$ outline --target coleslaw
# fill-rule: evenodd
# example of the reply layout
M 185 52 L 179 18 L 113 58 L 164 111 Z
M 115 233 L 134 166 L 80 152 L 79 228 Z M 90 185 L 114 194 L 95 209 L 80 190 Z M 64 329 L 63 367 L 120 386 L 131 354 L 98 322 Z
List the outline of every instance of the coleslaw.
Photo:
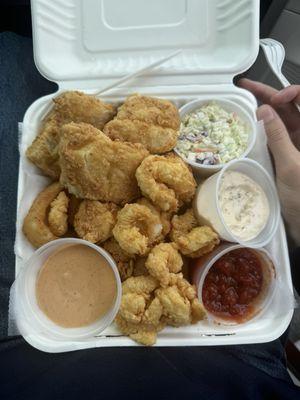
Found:
M 240 119 L 236 113 L 227 111 L 215 102 L 212 102 L 184 116 L 181 124 L 179 137 L 176 148 L 180 155 L 190 161 L 205 165 L 223 164 L 240 157 L 244 153 L 247 148 L 249 135 L 249 129 L 246 123 Z

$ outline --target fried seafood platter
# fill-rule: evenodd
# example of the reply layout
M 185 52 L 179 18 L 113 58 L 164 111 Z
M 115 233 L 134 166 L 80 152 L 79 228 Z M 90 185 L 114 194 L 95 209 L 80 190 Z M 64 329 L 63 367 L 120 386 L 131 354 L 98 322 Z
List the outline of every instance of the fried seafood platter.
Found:
M 54 99 L 52 109 L 43 121 L 40 131 L 25 153 L 28 159 L 40 169 L 41 173 L 51 178 L 53 182 L 43 189 L 34 200 L 23 222 L 23 234 L 35 249 L 60 237 L 74 237 L 81 238 L 102 247 L 111 255 L 117 266 L 122 282 L 122 300 L 115 322 L 120 331 L 138 343 L 151 346 L 156 342 L 157 334 L 168 325 L 178 327 L 196 323 L 205 318 L 205 311 L 197 297 L 196 288 L 191 284 L 185 267 L 188 260 L 210 253 L 219 243 L 219 236 L 208 226 L 200 226 L 194 214 L 192 205 L 197 185 L 191 169 L 182 159 L 173 152 L 179 135 L 180 120 L 177 108 L 170 101 L 137 94 L 131 95 L 117 108 L 94 97 L 80 92 L 65 92 Z

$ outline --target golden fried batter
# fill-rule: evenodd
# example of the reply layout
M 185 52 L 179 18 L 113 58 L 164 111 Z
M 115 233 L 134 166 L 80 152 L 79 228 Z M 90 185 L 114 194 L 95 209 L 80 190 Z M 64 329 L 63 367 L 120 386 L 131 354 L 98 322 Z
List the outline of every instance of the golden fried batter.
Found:
M 196 258 L 201 256 L 213 250 L 214 247 L 219 244 L 219 239 L 217 234 L 208 226 L 199 226 L 192 209 L 188 209 L 183 215 L 173 217 L 171 222 L 172 228 L 170 235 L 171 240 L 175 242 L 182 254 L 186 255 L 187 257 Z
M 163 321 L 167 324 L 173 326 L 179 326 L 186 325 L 197 322 L 205 317 L 205 310 L 198 301 L 195 288 L 190 283 L 180 276 L 179 275 L 174 285 L 164 288 L 160 288 L 155 291 L 155 294 L 162 304 L 163 310 Z
M 112 203 L 102 203 L 98 201 L 88 200 L 83 200 L 80 205 L 74 219 L 74 228 L 79 237 L 84 239 L 93 243 L 99 242 L 100 243 L 112 236 L 112 230 L 116 223 L 118 207 Z
M 122 284 L 123 290 L 121 305 L 115 321 L 122 333 L 128 335 L 134 340 L 145 345 L 151 345 L 155 343 L 157 334 L 164 327 L 164 323 L 161 322 L 161 318 L 163 309 L 158 299 L 154 297 L 153 293 L 159 283 L 151 276 L 141 276 L 139 277 L 132 277 L 128 279 Z
M 58 151 L 58 145 L 60 138 L 60 129 L 62 125 L 71 122 L 84 122 L 92 125 L 99 129 L 103 129 L 104 125 L 113 118 L 115 111 L 114 107 L 101 101 L 95 97 L 87 95 L 81 92 L 73 91 L 61 93 L 61 95 L 53 99 L 54 106 L 44 123 L 40 132 L 26 152 L 27 157 L 47 175 L 55 179 L 59 179 L 60 173 L 60 169 Z
M 60 181 L 68 190 L 71 193 L 78 197 L 106 202 L 112 202 L 118 204 L 123 204 L 132 200 L 139 196 L 139 192 L 135 175 L 136 168 L 140 165 L 141 161 L 147 156 L 148 152 L 142 145 L 117 142 L 112 141 L 100 131 L 90 125 L 83 123 L 70 123 L 62 127 L 62 132 L 59 147 L 61 174 Z
M 162 226 L 159 216 L 151 211 L 148 207 L 136 203 L 134 204 L 126 204 L 122 210 L 118 212 L 117 222 L 113 230 L 113 235 L 120 245 L 127 253 L 131 254 L 144 255 L 149 252 L 153 244 L 157 241 L 161 234 Z
M 49 211 L 48 218 L 49 227 L 53 234 L 57 236 L 62 236 L 67 233 L 68 227 L 68 209 L 69 199 L 65 192 L 63 191 L 58 194 L 58 196 L 51 202 Z
M 172 273 L 172 276 L 169 282 L 169 286 L 164 287 L 160 287 L 158 281 L 150 275 L 146 276 L 132 277 L 123 282 L 123 290 L 121 306 L 115 321 L 117 325 L 123 334 L 128 335 L 134 340 L 145 345 L 153 345 L 156 341 L 157 333 L 167 324 L 174 326 L 179 326 L 186 325 L 197 322 L 205 317 L 205 311 L 198 301 L 195 288 L 179 274 Z
M 171 217 L 170 213 L 164 212 L 160 210 L 151 203 L 151 201 L 146 198 L 142 197 L 135 202 L 139 204 L 143 205 L 147 207 L 154 213 L 159 217 L 162 225 L 162 229 L 161 234 L 157 240 L 159 242 L 164 240 L 164 239 L 170 231 L 171 227 Z
M 177 108 L 171 102 L 167 100 L 134 94 L 128 97 L 123 104 L 118 110 L 117 116 L 111 121 L 107 123 L 104 129 L 104 133 L 114 140 L 116 139 L 133 143 L 141 143 L 152 153 L 162 154 L 172 150 L 176 146 L 180 124 L 180 118 Z
M 77 212 L 82 201 L 82 199 L 78 198 L 75 196 L 71 194 L 69 196 L 68 219 L 68 221 L 69 225 L 73 227 L 74 225 L 74 219 Z
M 63 189 L 59 183 L 60 182 L 55 182 L 47 187 L 41 192 L 37 196 L 24 220 L 23 227 L 23 231 L 25 235 L 31 244 L 35 247 L 39 247 L 48 242 L 59 238 L 53 234 L 47 224 L 47 214 L 49 207 L 52 202 L 58 195 Z
M 160 285 L 164 287 L 169 285 L 172 273 L 176 273 L 180 272 L 182 267 L 183 263 L 181 256 L 177 250 L 177 246 L 172 243 L 160 243 L 153 248 L 150 252 L 147 259 L 145 265 L 149 273 L 160 282 Z
M 149 275 L 146 276 L 132 277 L 129 278 L 122 284 L 123 294 L 129 293 L 130 292 L 138 294 L 148 295 L 152 293 L 159 285 L 159 282 L 153 277 Z
M 134 256 L 130 255 L 123 250 L 113 236 L 107 240 L 103 243 L 101 245 L 113 258 L 117 265 L 118 270 L 120 275 L 121 281 L 123 281 L 132 276 L 135 266 L 135 261 Z
M 133 271 L 132 275 L 135 276 L 147 275 L 148 273 L 148 271 L 145 265 L 145 263 L 147 259 L 147 257 L 137 257 L 134 263 Z
M 123 318 L 118 314 L 115 320 L 116 323 L 121 332 L 137 342 L 146 346 L 150 346 L 155 344 L 158 332 L 162 330 L 166 326 L 162 321 L 157 325 L 145 324 L 141 323 L 137 324 L 130 323 Z
M 181 158 L 172 153 L 165 156 L 161 156 L 151 155 L 146 158 L 136 170 L 136 176 L 138 183 L 143 195 L 151 200 L 154 205 L 166 212 L 176 212 L 179 206 L 183 204 L 191 201 L 195 193 L 196 186 L 196 182 L 191 171 Z

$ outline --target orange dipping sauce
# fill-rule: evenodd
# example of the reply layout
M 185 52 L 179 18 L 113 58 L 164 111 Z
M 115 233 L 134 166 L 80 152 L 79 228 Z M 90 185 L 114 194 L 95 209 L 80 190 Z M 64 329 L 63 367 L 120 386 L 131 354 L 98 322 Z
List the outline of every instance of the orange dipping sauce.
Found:
M 42 267 L 39 273 L 36 284 L 36 294 L 38 306 L 47 316 L 51 320 L 62 327 L 71 328 L 86 326 L 92 324 L 102 317 L 110 310 L 114 303 L 117 295 L 117 282 L 113 271 L 108 262 L 104 257 L 91 247 L 80 244 L 76 244 L 63 247 L 48 258 Z

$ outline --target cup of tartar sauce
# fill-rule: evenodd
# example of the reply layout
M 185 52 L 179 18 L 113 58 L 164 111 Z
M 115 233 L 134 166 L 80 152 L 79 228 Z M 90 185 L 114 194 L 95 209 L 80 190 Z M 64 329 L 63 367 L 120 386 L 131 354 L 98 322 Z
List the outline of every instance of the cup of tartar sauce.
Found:
M 208 178 L 198 187 L 194 202 L 195 213 L 200 223 L 210 225 L 219 235 L 222 240 L 231 242 L 235 242 L 245 246 L 255 248 L 262 247 L 270 242 L 276 231 L 279 223 L 280 215 L 280 206 L 275 185 L 272 179 L 268 173 L 260 164 L 253 160 L 248 159 L 230 161 L 222 170 Z
M 208 99 L 198 99 L 185 104 L 179 110 L 181 121 L 180 132 L 177 144 L 174 150 L 184 161 L 190 165 L 196 176 L 203 177 L 207 177 L 222 169 L 224 165 L 233 160 L 245 158 L 253 148 L 256 140 L 256 131 L 255 118 L 237 102 L 223 98 L 218 100 Z
M 32 335 L 41 337 L 45 340 L 72 341 L 87 339 L 100 333 L 112 323 L 119 309 L 121 300 L 122 288 L 121 282 L 117 267 L 111 256 L 102 248 L 84 240 L 75 238 L 64 238 L 49 242 L 38 249 L 34 253 L 25 263 L 15 282 L 14 307 L 18 329 L 24 338 L 29 341 Z

